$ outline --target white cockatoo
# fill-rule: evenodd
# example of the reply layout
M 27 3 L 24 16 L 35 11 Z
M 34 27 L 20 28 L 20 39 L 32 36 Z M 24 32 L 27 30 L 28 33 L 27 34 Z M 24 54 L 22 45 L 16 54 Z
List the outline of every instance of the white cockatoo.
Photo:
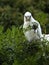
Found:
M 38 21 L 35 20 L 32 16 L 30 12 L 26 12 L 24 15 L 24 19 L 23 30 L 25 36 L 28 41 L 31 42 L 32 40 L 36 40 L 41 39 L 42 35 L 41 27 Z

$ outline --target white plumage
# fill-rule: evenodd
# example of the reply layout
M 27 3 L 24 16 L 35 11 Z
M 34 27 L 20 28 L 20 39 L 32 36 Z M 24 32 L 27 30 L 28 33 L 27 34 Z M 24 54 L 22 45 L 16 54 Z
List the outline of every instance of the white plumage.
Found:
M 28 41 L 31 42 L 33 40 L 41 39 L 42 35 L 41 27 L 40 26 L 39 22 L 35 20 L 32 16 L 30 12 L 26 12 L 24 15 L 24 19 L 23 30 L 25 36 Z M 33 29 L 33 25 L 35 24 L 36 24 L 39 26 L 35 29 Z
M 49 41 L 49 34 L 43 34 L 42 36 L 45 40 Z
M 45 38 L 47 39 L 48 42 L 49 40 L 49 34 L 48 34 L 46 36 L 45 34 Z

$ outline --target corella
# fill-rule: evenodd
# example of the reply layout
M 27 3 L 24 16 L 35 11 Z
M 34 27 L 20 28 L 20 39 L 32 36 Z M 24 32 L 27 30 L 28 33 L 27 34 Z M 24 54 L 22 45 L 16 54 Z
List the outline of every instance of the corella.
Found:
M 38 21 L 35 20 L 32 16 L 30 12 L 26 12 L 24 15 L 24 19 L 23 30 L 25 36 L 28 41 L 31 42 L 33 40 L 37 40 L 41 39 L 42 35 L 41 27 Z

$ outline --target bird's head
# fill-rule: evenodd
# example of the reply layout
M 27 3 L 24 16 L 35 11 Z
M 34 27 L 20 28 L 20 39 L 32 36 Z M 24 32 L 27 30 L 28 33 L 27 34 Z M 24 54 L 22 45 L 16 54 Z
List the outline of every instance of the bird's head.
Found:
M 26 12 L 24 15 L 24 22 L 27 22 L 31 20 L 31 16 L 32 16 L 30 12 Z

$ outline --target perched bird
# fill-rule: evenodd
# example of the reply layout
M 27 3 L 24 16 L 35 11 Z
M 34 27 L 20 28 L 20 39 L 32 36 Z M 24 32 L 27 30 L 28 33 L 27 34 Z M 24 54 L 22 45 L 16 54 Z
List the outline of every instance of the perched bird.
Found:
M 24 15 L 24 19 L 23 30 L 25 36 L 28 41 L 31 42 L 32 40 L 36 40 L 41 39 L 42 35 L 41 27 L 38 21 L 37 21 L 33 18 L 31 13 L 30 12 L 26 12 Z

